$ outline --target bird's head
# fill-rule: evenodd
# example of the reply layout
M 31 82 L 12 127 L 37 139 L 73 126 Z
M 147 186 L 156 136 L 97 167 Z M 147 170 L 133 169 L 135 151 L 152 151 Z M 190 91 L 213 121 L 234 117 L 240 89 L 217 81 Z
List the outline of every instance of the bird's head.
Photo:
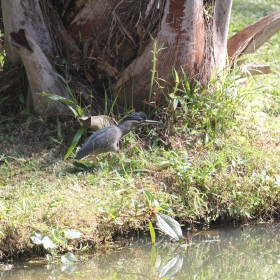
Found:
M 155 124 L 159 123 L 159 121 L 149 120 L 147 120 L 147 117 L 145 113 L 143 112 L 134 112 L 136 113 L 132 113 L 123 118 L 121 122 L 119 123 L 121 124 L 128 121 L 134 124 L 132 125 L 135 126 L 142 124 Z

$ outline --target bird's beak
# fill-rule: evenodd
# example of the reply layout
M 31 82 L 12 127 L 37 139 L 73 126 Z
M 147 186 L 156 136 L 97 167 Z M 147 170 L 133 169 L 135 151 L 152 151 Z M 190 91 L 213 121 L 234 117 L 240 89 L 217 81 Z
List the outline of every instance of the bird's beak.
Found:
M 156 124 L 160 123 L 160 121 L 148 120 L 143 120 L 142 119 L 141 124 Z

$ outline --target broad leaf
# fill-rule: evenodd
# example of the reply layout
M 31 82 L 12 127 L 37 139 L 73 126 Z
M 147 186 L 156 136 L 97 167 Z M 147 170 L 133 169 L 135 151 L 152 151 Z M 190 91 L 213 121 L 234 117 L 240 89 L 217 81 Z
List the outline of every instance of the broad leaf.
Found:
M 33 243 L 38 245 L 43 244 L 42 240 L 44 236 L 45 235 L 40 234 L 35 232 L 36 233 L 32 233 L 32 236 L 31 234 L 30 238 Z
M 169 212 L 170 210 L 168 205 L 164 204 L 161 204 L 155 208 L 157 209 L 155 210 L 159 211 L 160 211 L 160 210 Z
M 54 243 L 65 243 L 67 240 L 61 235 L 61 231 L 59 231 L 56 229 L 52 229 L 51 231 L 53 235 L 52 238 Z
M 76 230 L 72 229 L 67 229 L 65 230 L 64 231 L 65 237 L 71 239 L 81 238 L 82 237 L 82 233 Z
M 182 232 L 180 225 L 177 221 L 170 217 L 164 214 L 158 213 L 157 215 L 156 213 L 157 221 L 157 225 L 160 229 L 162 231 L 173 238 L 177 241 L 182 241 L 183 237 Z
M 56 244 L 51 240 L 49 236 L 45 236 L 42 240 L 42 243 L 45 249 L 48 250 L 56 249 L 57 248 L 57 244 Z

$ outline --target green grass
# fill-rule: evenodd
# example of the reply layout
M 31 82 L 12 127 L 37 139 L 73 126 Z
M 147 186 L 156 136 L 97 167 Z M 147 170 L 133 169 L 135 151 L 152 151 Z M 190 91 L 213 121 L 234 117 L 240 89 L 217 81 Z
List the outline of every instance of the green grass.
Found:
M 143 190 L 149 190 L 159 202 L 167 204 L 172 210 L 171 216 L 177 216 L 182 223 L 186 222 L 219 220 L 221 222 L 236 220 L 242 221 L 272 219 L 280 205 L 278 194 L 280 186 L 279 103 L 279 79 L 280 35 L 277 34 L 245 62 L 271 63 L 273 73 L 266 76 L 259 76 L 243 79 L 238 76 L 238 69 L 234 72 L 210 83 L 207 93 L 201 95 L 197 90 L 190 91 L 186 80 L 178 81 L 177 87 L 167 98 L 169 103 L 165 110 L 157 114 L 163 118 L 163 123 L 155 127 L 144 127 L 129 135 L 121 144 L 121 153 L 114 155 L 99 155 L 97 168 L 87 159 L 88 170 L 79 170 L 72 165 L 74 154 L 68 160 L 62 160 L 77 129 L 71 122 L 61 126 L 61 134 L 57 134 L 57 124 L 49 124 L 41 120 L 20 120 L 13 117 L 2 117 L 0 126 L 0 258 L 6 255 L 28 252 L 36 252 L 29 238 L 32 232 L 40 232 L 48 234 L 51 229 L 73 228 L 82 232 L 84 244 L 95 245 L 110 241 L 119 234 L 125 235 L 140 229 L 148 230 L 148 224 L 140 207 L 147 202 Z M 257 1 L 250 2 L 234 1 L 233 20 L 230 29 L 231 34 L 269 13 L 280 5 L 272 1 Z M 183 94 L 177 96 L 178 90 Z

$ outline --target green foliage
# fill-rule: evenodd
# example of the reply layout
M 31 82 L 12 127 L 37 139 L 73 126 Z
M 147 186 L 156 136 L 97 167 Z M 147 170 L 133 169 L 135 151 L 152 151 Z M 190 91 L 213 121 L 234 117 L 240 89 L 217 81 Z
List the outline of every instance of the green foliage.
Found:
M 150 232 L 151 242 L 153 244 L 155 244 L 156 240 L 155 230 L 154 229 L 153 225 L 151 221 L 149 221 L 149 228 Z
M 144 193 L 147 199 L 148 203 L 148 205 L 149 207 L 154 205 L 155 201 L 154 203 L 154 198 L 152 194 L 147 190 L 144 190 Z
M 0 47 L 0 66 L 2 70 L 4 65 L 6 54 L 5 56 L 4 49 L 3 47 Z M 0 37 L 2 37 L 2 33 L 1 35 L 2 32 L 0 30 Z
M 170 118 L 180 123 L 186 128 L 207 133 L 211 137 L 217 137 L 218 133 L 222 133 L 235 124 L 235 111 L 240 101 L 236 91 L 236 86 L 244 81 L 244 78 L 237 75 L 226 73 L 226 71 L 218 74 L 218 78 L 216 78 L 217 73 L 217 69 L 214 70 L 212 77 L 208 85 L 203 87 L 202 85 L 197 82 L 195 86 L 191 87 L 186 73 L 182 70 L 180 74 L 174 68 L 172 71 L 174 82 L 172 89 L 166 97 L 169 104 L 170 112 Z
M 83 116 L 83 112 L 82 108 L 78 105 L 77 104 L 75 100 L 71 100 L 61 96 L 54 94 L 50 93 L 46 93 L 44 92 L 42 93 L 37 93 L 40 95 L 44 97 L 46 97 L 52 100 L 57 101 L 65 105 L 70 109 L 73 114 L 73 115 L 75 118 L 79 118 L 79 117 Z
M 68 244 L 68 239 L 75 239 L 80 238 L 83 236 L 82 235 L 79 231 L 71 229 L 66 229 L 59 231 L 55 229 L 50 230 L 52 231 L 50 236 L 39 233 L 34 232 L 30 237 L 31 241 L 35 244 L 38 245 L 42 245 L 46 251 L 47 250 L 50 254 L 46 254 L 46 259 L 50 262 L 55 262 L 55 258 L 58 254 L 59 252 L 58 248 L 59 246 L 61 251 L 61 249 L 65 250 L 70 249 L 69 245 Z M 64 255 L 61 256 L 61 262 L 64 264 L 72 264 L 76 262 L 77 262 L 77 260 L 75 256 L 70 252 L 69 252 Z
M 79 129 L 74 136 L 70 146 L 68 149 L 68 150 L 64 158 L 65 159 L 66 159 L 70 156 L 72 152 L 75 148 L 77 144 L 81 137 L 87 130 L 87 129 L 83 127 Z
M 145 190 L 144 189 L 144 193 L 147 199 L 148 203 L 149 211 L 151 214 L 156 216 L 157 224 L 157 225 L 161 231 L 168 235 L 177 241 L 182 242 L 183 238 L 183 237 L 180 225 L 178 222 L 169 216 L 161 213 L 156 213 L 161 210 L 168 211 L 169 211 L 169 209 L 167 205 L 159 205 L 159 203 L 155 200 L 153 196 L 149 191 Z M 149 220 L 149 225 L 150 233 L 152 244 L 156 243 L 155 242 L 155 232 L 152 224 Z
M 182 242 L 183 238 L 183 237 L 180 225 L 177 221 L 170 217 L 164 214 L 159 213 L 156 215 L 157 219 L 157 225 L 160 229 L 162 231 L 177 241 Z
M 152 100 L 152 95 L 156 93 L 153 92 L 153 84 L 157 82 L 155 78 L 157 70 L 156 68 L 157 64 L 157 57 L 159 52 L 164 49 L 163 45 L 161 48 L 157 49 L 157 42 L 155 39 L 153 46 L 152 56 L 153 55 L 152 61 L 151 78 L 150 88 L 149 95 L 149 100 L 147 101 L 151 102 Z
M 62 103 L 66 105 L 71 111 L 76 119 L 77 119 L 82 116 L 83 116 L 83 111 L 81 107 L 76 103 L 75 99 L 71 100 L 64 97 L 59 96 L 54 94 L 46 93 L 40 93 L 40 95 Z M 74 150 L 82 135 L 86 133 L 87 129 L 85 128 L 80 128 L 76 133 L 74 136 L 70 146 L 64 158 L 65 159 L 67 159 L 71 154 L 73 150 Z M 62 142 L 62 135 L 60 138 Z
M 42 92 L 44 93 L 37 93 L 40 95 L 48 98 L 52 100 L 57 101 L 67 106 L 72 113 L 75 118 L 79 121 L 79 118 L 83 116 L 84 114 L 83 110 L 78 103 L 73 93 L 73 92 L 68 83 L 64 78 L 63 76 L 57 73 L 53 72 L 53 73 L 57 76 L 63 81 L 67 88 L 67 90 L 71 98 L 71 99 L 66 98 L 52 93 L 48 93 Z M 82 128 L 78 130 L 74 136 L 70 146 L 64 158 L 65 159 L 67 159 L 75 148 L 82 135 L 86 133 L 86 129 Z

